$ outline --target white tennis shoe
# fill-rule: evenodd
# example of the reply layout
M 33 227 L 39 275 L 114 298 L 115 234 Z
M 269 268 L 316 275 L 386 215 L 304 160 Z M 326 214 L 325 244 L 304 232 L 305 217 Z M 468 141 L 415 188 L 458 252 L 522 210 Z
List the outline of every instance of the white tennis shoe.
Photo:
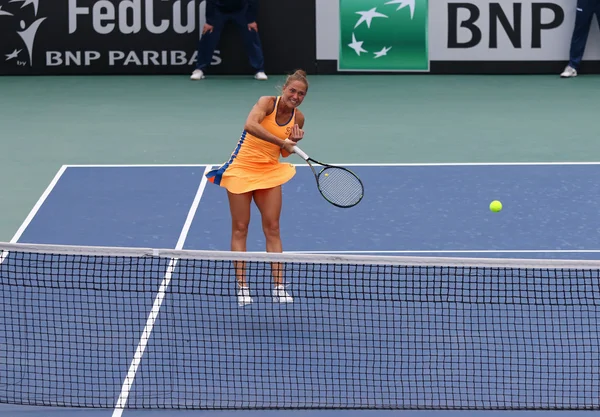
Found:
M 576 69 L 572 68 L 571 66 L 567 66 L 564 71 L 560 74 L 560 77 L 564 78 L 568 78 L 575 77 L 578 75 Z
M 260 71 L 262 72 L 257 72 L 254 77 L 255 79 L 260 80 L 268 80 L 268 79 L 267 75 L 264 72 Z
M 244 306 L 252 303 L 254 301 L 253 300 L 250 295 L 250 292 L 248 287 L 239 287 L 237 295 L 238 299 L 238 305 L 240 306 Z
M 195 69 L 190 77 L 191 80 L 200 80 L 205 78 L 204 72 L 202 70 L 196 69 L 196 71 Z
M 291 303 L 294 301 L 292 296 L 286 291 L 283 285 L 277 285 L 273 290 L 273 300 L 274 302 L 285 303 Z

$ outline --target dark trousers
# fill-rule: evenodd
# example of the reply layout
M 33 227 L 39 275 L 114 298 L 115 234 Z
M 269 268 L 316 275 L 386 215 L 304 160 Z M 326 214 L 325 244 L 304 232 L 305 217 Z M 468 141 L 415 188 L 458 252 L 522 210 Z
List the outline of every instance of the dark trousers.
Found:
M 264 59 L 261 42 L 258 32 L 248 29 L 248 24 L 246 16 L 246 10 L 244 9 L 237 13 L 225 14 L 217 10 L 211 23 L 214 28 L 212 32 L 207 32 L 201 36 L 198 46 L 198 50 L 196 68 L 202 70 L 210 65 L 214 51 L 220 39 L 225 24 L 229 21 L 233 21 L 239 30 L 242 37 L 244 47 L 250 63 L 255 72 L 264 72 Z
M 569 65 L 578 70 L 584 54 L 590 29 L 594 14 L 595 14 L 598 22 L 600 25 L 600 0 L 577 0 L 577 5 L 575 25 L 571 40 Z

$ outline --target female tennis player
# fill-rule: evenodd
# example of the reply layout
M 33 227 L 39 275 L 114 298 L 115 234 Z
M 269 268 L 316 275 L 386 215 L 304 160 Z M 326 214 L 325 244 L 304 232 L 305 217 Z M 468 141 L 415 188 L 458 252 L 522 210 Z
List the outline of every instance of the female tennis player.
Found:
M 266 252 L 282 252 L 279 221 L 282 205 L 282 185 L 290 180 L 295 174 L 295 168 L 292 164 L 279 162 L 280 156 L 285 158 L 294 152 L 293 148 L 296 143 L 303 138 L 304 115 L 298 109 L 307 94 L 308 84 L 306 73 L 302 70 L 298 70 L 287 77 L 280 96 L 261 96 L 248 115 L 241 137 L 229 160 L 217 169 L 210 171 L 207 175 L 208 181 L 225 188 L 227 192 L 232 222 L 231 251 L 246 251 L 246 244 L 251 211 L 251 202 L 254 201 L 261 214 L 263 231 L 266 239 Z M 282 265 L 274 262 L 272 269 L 274 283 L 273 300 L 277 302 L 294 302 L 284 286 Z M 252 302 L 245 274 L 245 262 L 235 262 L 238 287 L 238 304 L 242 306 Z

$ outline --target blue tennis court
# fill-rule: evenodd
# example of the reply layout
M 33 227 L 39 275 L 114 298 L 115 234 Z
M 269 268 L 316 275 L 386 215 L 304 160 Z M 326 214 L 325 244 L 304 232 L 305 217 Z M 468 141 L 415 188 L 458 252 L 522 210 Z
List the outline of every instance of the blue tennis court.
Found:
M 463 297 L 481 297 L 485 301 L 459 311 L 430 303 L 414 311 L 411 306 L 423 293 L 443 297 L 454 283 L 451 275 L 441 277 L 442 287 L 430 289 L 425 271 L 399 291 L 395 282 L 377 283 L 378 273 L 359 271 L 362 283 L 344 292 L 338 281 L 349 274 L 328 275 L 318 270 L 291 269 L 285 276 L 297 300 L 288 306 L 270 303 L 266 283 L 256 283 L 256 304 L 240 309 L 227 291 L 235 279 L 230 270 L 210 271 L 210 264 L 178 264 L 160 312 L 169 319 L 157 320 L 136 378 L 155 388 L 148 390 L 133 383 L 128 392 L 130 402 L 157 401 L 167 407 L 176 400 L 190 407 L 209 404 L 224 395 L 235 400 L 225 405 L 234 408 L 254 397 L 294 407 L 298 397 L 311 399 L 314 408 L 337 401 L 368 409 L 364 397 L 392 403 L 399 386 L 406 386 L 407 407 L 436 408 L 437 401 L 458 406 L 481 401 L 495 404 L 540 401 L 541 408 L 554 408 L 542 399 L 556 395 L 560 404 L 587 402 L 589 407 L 598 407 L 600 383 L 589 384 L 589 374 L 600 374 L 598 330 L 585 294 L 597 293 L 597 278 L 572 283 L 580 298 L 575 309 L 564 308 L 571 298 L 560 298 L 562 276 L 515 276 L 514 288 L 498 288 L 491 277 L 465 274 L 461 287 Z M 600 260 L 598 207 L 600 163 L 514 164 L 369 164 L 349 166 L 365 183 L 365 199 L 356 207 L 345 210 L 331 206 L 319 195 L 309 168 L 298 164 L 297 174 L 285 187 L 281 229 L 284 251 L 293 253 Z M 230 221 L 225 191 L 203 179 L 208 165 L 138 165 L 130 166 L 62 166 L 12 241 L 18 243 L 162 249 L 229 250 Z M 25 284 L 2 296 L 7 299 L 25 299 L 38 308 L 60 305 L 50 314 L 57 323 L 64 311 L 81 316 L 77 306 L 88 306 L 101 315 L 66 323 L 52 337 L 58 347 L 50 354 L 29 344 L 26 336 L 11 349 L 30 349 L 30 363 L 9 365 L 0 383 L 13 386 L 16 397 L 89 396 L 89 401 L 116 402 L 146 319 L 165 276 L 171 276 L 168 258 L 158 258 L 141 264 L 92 265 L 90 271 L 119 296 L 107 299 L 90 288 L 78 290 L 75 278 L 66 291 L 53 287 L 30 291 Z M 99 350 L 82 364 L 61 362 L 63 374 L 50 381 L 54 389 L 28 393 L 18 367 L 51 368 L 61 354 L 76 357 L 79 337 Z M 22 310 L 17 302 L 5 312 L 4 330 L 37 321 L 36 310 Z M 258 213 L 254 208 L 248 240 L 248 251 L 265 251 Z M 427 390 L 413 393 L 411 385 L 397 379 L 403 369 L 417 369 L 412 378 Z M 519 381 L 507 387 L 493 378 L 509 365 Z M 468 334 L 485 332 L 507 350 L 495 351 L 490 341 L 469 339 Z M 309 344 L 312 331 L 330 335 L 332 345 Z M 466 393 L 454 375 L 466 374 L 478 389 Z M 535 374 L 537 382 L 518 373 L 529 366 L 555 369 Z M 517 293 L 518 278 L 532 279 L 531 293 Z M 545 351 L 536 342 L 564 343 L 564 351 Z M 258 381 L 274 381 L 289 366 L 280 386 L 252 386 Z M 564 379 L 569 390 L 565 398 L 549 380 Z M 467 352 L 477 352 L 492 361 L 490 365 L 471 361 Z M 505 205 L 501 213 L 491 213 L 487 205 L 496 198 Z M 109 323 L 117 327 L 118 333 L 89 332 Z M 205 281 L 177 279 L 219 274 L 221 280 Z M 118 283 L 116 277 L 125 270 L 131 275 L 130 286 Z M 514 301 L 503 307 L 494 302 L 499 294 Z M 227 367 L 209 365 L 221 355 L 227 358 Z M 594 365 L 589 369 L 577 369 L 578 357 Z M 9 254 L 1 267 L 9 271 L 15 260 Z M 434 356 L 437 369 L 430 369 L 425 357 Z M 552 293 L 551 305 L 535 302 Z M 22 414 L 40 409 L 10 407 Z M 171 411 L 151 410 L 143 414 L 165 415 Z M 93 410 L 97 415 L 110 415 L 113 410 Z M 307 382 L 316 381 L 329 389 L 321 390 Z M 278 343 L 289 347 L 284 354 L 277 350 Z M 528 390 L 530 383 L 544 391 Z M 123 415 L 134 415 L 137 411 L 124 410 Z M 445 385 L 436 384 L 435 373 Z M 365 366 L 374 372 L 360 373 Z
M 297 168 L 297 174 L 284 188 L 284 203 L 281 221 L 282 241 L 286 252 L 385 254 L 476 257 L 549 258 L 600 259 L 600 245 L 596 236 L 600 226 L 597 202 L 600 191 L 600 163 L 520 164 L 350 165 L 365 183 L 365 199 L 352 209 L 339 209 L 327 203 L 318 192 L 310 169 L 301 164 Z M 62 168 L 15 237 L 14 242 L 76 245 L 175 248 L 181 236 L 183 249 L 229 250 L 230 222 L 226 192 L 219 187 L 202 181 L 205 171 L 212 166 L 141 166 L 67 166 Z M 251 221 L 248 240 L 248 251 L 264 251 L 265 242 L 259 221 Z M 500 213 L 492 213 L 487 206 L 494 198 L 502 201 L 504 208 Z M 259 212 L 253 207 L 252 219 L 259 218 Z

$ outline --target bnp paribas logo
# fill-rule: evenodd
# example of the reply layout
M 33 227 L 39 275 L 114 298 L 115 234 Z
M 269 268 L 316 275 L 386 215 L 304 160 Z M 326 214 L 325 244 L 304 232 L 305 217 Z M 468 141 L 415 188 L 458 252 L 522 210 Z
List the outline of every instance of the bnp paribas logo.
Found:
M 428 17 L 428 0 L 340 0 L 340 49 L 338 63 L 338 70 L 383 71 L 429 71 L 429 65 L 427 27 Z

